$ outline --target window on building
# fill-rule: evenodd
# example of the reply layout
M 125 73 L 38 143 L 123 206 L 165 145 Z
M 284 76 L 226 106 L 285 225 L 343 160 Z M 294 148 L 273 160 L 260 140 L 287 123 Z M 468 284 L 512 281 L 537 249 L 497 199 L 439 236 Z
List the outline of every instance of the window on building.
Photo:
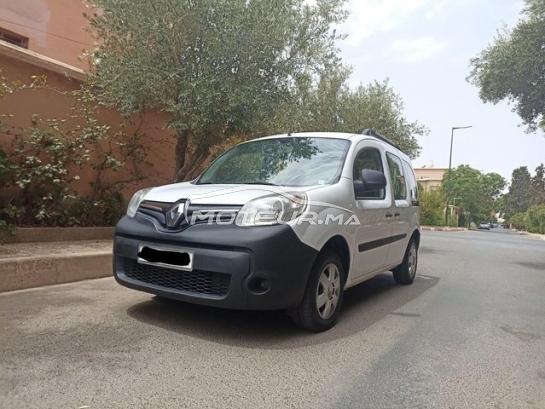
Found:
M 28 43 L 29 39 L 28 38 L 0 27 L 0 40 L 2 40 L 9 43 L 22 48 L 28 49 Z

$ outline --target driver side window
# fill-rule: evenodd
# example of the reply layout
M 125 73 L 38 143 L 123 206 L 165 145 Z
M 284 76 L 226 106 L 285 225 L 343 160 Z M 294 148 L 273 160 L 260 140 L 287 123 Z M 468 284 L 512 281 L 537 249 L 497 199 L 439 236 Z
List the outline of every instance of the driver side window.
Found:
M 353 178 L 354 184 L 363 183 L 361 174 L 363 169 L 369 169 L 379 171 L 384 173 L 384 170 L 380 153 L 377 149 L 367 148 L 363 148 L 357 155 L 354 161 L 353 172 Z M 385 197 L 385 189 L 381 189 L 381 190 L 366 192 L 364 196 L 355 195 L 357 200 L 383 200 Z

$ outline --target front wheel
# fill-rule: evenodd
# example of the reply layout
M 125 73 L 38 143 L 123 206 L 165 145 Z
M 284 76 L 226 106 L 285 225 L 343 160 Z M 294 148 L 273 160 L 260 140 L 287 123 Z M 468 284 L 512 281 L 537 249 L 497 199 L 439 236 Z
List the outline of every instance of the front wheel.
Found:
M 415 278 L 417 269 L 418 259 L 418 247 L 415 240 L 411 239 L 407 248 L 402 264 L 392 270 L 394 278 L 397 283 L 407 285 L 412 284 Z
M 343 298 L 344 276 L 344 272 L 342 264 L 337 254 L 327 249 L 320 254 L 313 265 L 302 302 L 291 314 L 294 321 L 298 326 L 304 329 L 315 332 L 319 332 L 327 330 L 334 326 L 339 313 Z

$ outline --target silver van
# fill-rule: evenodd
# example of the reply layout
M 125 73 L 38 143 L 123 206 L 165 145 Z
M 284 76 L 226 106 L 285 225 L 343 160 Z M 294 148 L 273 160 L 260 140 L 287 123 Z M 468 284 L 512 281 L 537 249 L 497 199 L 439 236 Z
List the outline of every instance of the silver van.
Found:
M 415 278 L 420 240 L 418 190 L 410 159 L 387 139 L 368 129 L 361 134 L 329 133 L 299 133 L 271 136 L 239 144 L 219 157 L 194 181 L 144 189 L 134 194 L 124 217 L 117 224 L 114 245 L 114 276 L 122 286 L 182 301 L 231 309 L 260 310 L 286 310 L 299 326 L 311 331 L 324 331 L 335 325 L 342 303 L 344 290 L 391 269 L 397 283 L 411 284 Z

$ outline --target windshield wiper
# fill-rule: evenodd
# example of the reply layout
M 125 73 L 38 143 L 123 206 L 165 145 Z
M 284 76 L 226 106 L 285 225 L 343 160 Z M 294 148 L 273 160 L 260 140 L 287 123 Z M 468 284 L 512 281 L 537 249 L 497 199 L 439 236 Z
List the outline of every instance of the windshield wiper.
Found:
M 200 185 L 219 184 L 237 184 L 256 185 L 262 185 L 277 186 L 281 186 L 270 182 L 262 181 L 256 181 L 254 182 L 234 182 L 230 183 L 220 182 L 222 183 L 216 182 L 204 182 L 196 183 L 196 185 Z
M 277 186 L 281 186 L 279 185 L 274 183 L 263 181 L 257 181 L 253 182 L 246 182 L 242 184 L 253 185 L 262 185 Z

